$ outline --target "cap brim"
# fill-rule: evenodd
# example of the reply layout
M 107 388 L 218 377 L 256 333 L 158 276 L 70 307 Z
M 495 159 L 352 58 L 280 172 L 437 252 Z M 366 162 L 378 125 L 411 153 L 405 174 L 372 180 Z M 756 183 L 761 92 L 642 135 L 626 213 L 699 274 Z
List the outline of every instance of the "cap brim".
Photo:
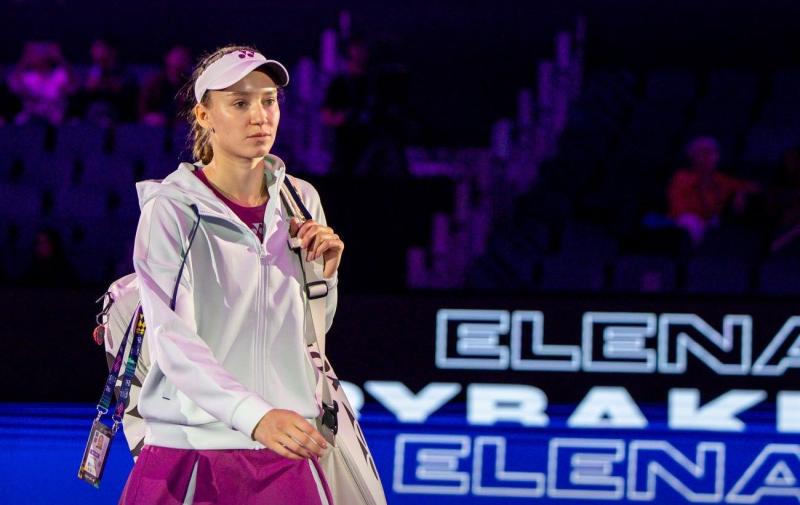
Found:
M 289 74 L 285 67 L 280 63 L 274 60 L 268 60 L 267 63 L 263 64 L 256 68 L 256 70 L 264 70 L 266 74 L 270 76 L 278 87 L 285 87 L 289 82 Z
M 283 87 L 289 83 L 289 74 L 285 67 L 279 62 L 275 60 L 268 60 L 260 54 L 250 54 L 250 57 L 244 57 L 242 53 L 237 56 L 227 55 L 218 61 L 211 64 L 200 76 L 195 83 L 195 97 L 199 103 L 207 90 L 221 90 L 233 85 L 253 71 L 260 70 L 272 78 L 276 86 Z
M 210 90 L 221 90 L 231 86 L 253 71 L 262 70 L 271 77 L 278 87 L 283 87 L 287 85 L 289 81 L 289 77 L 288 72 L 283 65 L 274 60 L 268 60 L 265 62 L 254 61 L 244 61 L 226 75 L 227 79 L 217 81 L 212 87 L 206 88 Z

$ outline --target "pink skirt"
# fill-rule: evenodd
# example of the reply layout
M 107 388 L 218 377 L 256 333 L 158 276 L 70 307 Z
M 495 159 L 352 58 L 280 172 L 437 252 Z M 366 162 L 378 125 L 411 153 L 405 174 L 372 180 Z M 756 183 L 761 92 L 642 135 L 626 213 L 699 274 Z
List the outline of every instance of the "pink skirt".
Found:
M 169 448 L 157 446 L 145 446 L 141 452 L 120 498 L 120 505 L 183 505 L 192 475 L 196 464 L 196 482 L 192 504 L 240 505 L 249 504 L 278 504 L 319 505 L 323 503 L 308 460 L 290 460 L 268 449 L 194 450 Z M 309 462 L 314 465 L 329 504 L 333 504 L 330 490 L 317 460 L 313 459 Z

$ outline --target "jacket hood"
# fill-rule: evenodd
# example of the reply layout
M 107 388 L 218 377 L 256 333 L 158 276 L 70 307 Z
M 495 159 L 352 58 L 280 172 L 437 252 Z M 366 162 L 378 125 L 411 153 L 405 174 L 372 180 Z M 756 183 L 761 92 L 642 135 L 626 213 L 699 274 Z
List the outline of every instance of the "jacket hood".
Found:
M 201 215 L 207 215 L 228 216 L 231 212 L 228 208 L 193 172 L 202 166 L 199 162 L 195 164 L 182 162 L 175 171 L 162 180 L 150 180 L 138 182 L 136 186 L 139 201 L 140 209 L 149 201 L 157 197 L 164 197 L 187 205 L 196 204 Z M 285 164 L 279 157 L 270 154 L 264 157 L 265 165 L 265 171 L 270 188 L 275 184 L 282 184 L 285 176 Z

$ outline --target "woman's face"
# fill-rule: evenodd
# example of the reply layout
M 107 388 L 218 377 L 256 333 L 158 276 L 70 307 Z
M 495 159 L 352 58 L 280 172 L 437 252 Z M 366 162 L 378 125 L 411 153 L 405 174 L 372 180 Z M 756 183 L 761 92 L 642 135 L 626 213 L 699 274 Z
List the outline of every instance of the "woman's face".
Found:
M 210 101 L 206 116 L 208 124 L 214 131 L 211 136 L 214 153 L 226 153 L 235 157 L 254 159 L 263 157 L 270 152 L 274 142 L 280 119 L 280 111 L 278 103 L 277 86 L 269 76 L 259 71 L 253 71 L 232 86 L 220 91 L 210 91 Z

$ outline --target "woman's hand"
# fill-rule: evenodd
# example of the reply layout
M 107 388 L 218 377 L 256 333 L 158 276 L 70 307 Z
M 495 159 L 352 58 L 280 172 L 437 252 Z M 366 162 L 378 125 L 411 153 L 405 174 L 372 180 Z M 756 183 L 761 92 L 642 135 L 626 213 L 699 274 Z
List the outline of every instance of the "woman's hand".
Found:
M 284 457 L 295 460 L 307 459 L 313 456 L 321 457 L 327 448 L 327 443 L 324 438 L 314 426 L 298 414 L 290 410 L 278 409 L 273 409 L 262 417 L 253 432 L 253 438 L 268 448 Z
M 307 260 L 312 261 L 322 256 L 324 260 L 324 267 L 323 274 L 325 278 L 329 278 L 334 275 L 339 266 L 344 248 L 344 243 L 332 228 L 320 224 L 312 220 L 308 220 L 299 225 L 297 219 L 292 219 L 290 226 L 290 236 L 296 236 L 301 239 L 301 248 L 306 250 Z

